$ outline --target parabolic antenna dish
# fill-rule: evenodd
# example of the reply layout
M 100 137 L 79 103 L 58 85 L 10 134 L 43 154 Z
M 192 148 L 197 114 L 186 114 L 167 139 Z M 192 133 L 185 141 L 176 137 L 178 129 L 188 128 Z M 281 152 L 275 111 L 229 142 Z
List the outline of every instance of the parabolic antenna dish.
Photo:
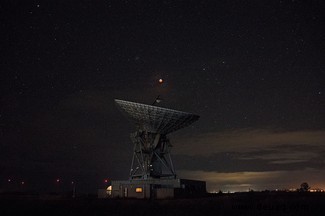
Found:
M 115 101 L 119 107 L 123 112 L 127 114 L 128 118 L 132 120 L 142 130 L 153 133 L 166 134 L 176 131 L 180 129 L 188 126 L 199 119 L 198 115 L 166 108 L 149 105 L 127 101 L 115 99 Z

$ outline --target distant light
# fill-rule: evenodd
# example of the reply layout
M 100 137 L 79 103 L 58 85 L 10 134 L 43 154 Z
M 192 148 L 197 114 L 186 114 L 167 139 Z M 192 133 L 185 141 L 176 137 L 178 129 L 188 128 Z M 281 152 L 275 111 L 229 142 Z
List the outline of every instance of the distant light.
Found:
M 26 183 L 23 181 L 22 180 L 21 185 L 24 185 Z
M 60 179 L 56 179 L 56 182 L 60 182 Z
M 143 191 L 142 187 L 137 187 L 136 189 L 136 193 L 142 193 Z
M 8 182 L 11 182 L 11 179 L 8 179 Z
M 158 81 L 161 85 L 163 83 L 163 79 L 160 78 Z
M 74 184 L 74 181 L 72 181 L 71 184 Z
M 107 183 L 108 183 L 108 179 L 105 179 L 104 182 Z
M 309 192 L 324 192 L 324 190 L 322 189 L 317 188 L 315 189 L 310 189 Z

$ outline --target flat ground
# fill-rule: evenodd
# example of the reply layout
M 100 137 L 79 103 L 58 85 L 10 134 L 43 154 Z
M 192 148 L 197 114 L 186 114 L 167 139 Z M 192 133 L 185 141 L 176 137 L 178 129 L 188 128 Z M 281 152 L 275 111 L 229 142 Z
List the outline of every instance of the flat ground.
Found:
M 0 198 L 0 216 L 33 215 L 77 215 L 75 216 L 85 215 L 89 216 L 96 215 L 103 215 L 107 216 L 114 215 L 151 215 L 161 215 L 165 216 L 174 215 L 178 216 L 185 215 L 223 215 L 227 216 L 238 215 L 274 215 L 278 216 L 297 215 L 306 215 L 310 216 L 319 215 L 325 215 L 325 193 L 264 193 L 252 192 L 250 193 L 224 194 L 200 198 L 195 198 L 163 200 L 146 200 L 124 199 L 99 199 L 91 197 L 72 199 L 58 199 L 23 197 L 4 197 Z

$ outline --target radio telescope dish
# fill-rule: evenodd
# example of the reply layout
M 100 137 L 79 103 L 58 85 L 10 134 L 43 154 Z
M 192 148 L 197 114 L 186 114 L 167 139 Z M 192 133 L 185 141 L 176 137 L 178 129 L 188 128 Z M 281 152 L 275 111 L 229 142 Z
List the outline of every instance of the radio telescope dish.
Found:
M 132 120 L 141 130 L 146 131 L 151 133 L 168 134 L 175 131 L 188 126 L 199 119 L 199 116 L 194 114 L 155 106 L 138 103 L 127 101 L 115 99 L 115 101 L 123 112 L 127 114 L 128 118 Z
M 177 178 L 173 164 L 171 154 L 172 146 L 168 134 L 188 126 L 199 119 L 199 116 L 194 114 L 156 106 L 154 106 L 162 100 L 159 94 L 154 103 L 150 105 L 122 100 L 115 99 L 115 103 L 122 113 L 135 124 L 136 128 L 134 132 L 130 133 L 130 137 L 133 144 L 133 154 L 128 181 L 112 181 L 110 197 L 124 197 L 157 199 L 174 197 L 174 189 L 176 195 L 184 196 L 183 195 L 206 194 L 206 183 L 202 181 L 182 179 Z
M 194 114 L 160 107 L 127 101 L 115 99 L 115 101 L 118 106 L 127 116 L 130 119 L 135 123 L 137 130 L 133 133 L 131 133 L 131 139 L 134 145 L 133 155 L 130 172 L 130 179 L 142 179 L 165 178 L 176 178 L 176 174 L 173 165 L 170 153 L 172 145 L 166 135 L 185 127 L 198 120 L 199 116 Z

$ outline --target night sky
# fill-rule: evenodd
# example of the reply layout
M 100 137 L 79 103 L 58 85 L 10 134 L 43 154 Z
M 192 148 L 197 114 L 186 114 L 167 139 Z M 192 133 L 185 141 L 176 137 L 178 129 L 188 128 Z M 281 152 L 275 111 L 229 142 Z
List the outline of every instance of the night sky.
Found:
M 129 135 L 135 128 L 118 109 L 114 102 L 114 98 L 149 104 L 160 94 L 163 99 L 159 106 L 195 113 L 202 117 L 189 127 L 170 134 L 175 168 L 179 177 L 205 180 L 209 191 L 238 191 L 292 188 L 298 188 L 302 182 L 308 182 L 312 188 L 325 188 L 325 5 L 322 0 L 238 1 L 168 1 L 89 1 L 56 0 L 50 1 L 8 1 L 0 2 L 1 55 L 0 62 L 0 191 L 22 189 L 40 191 L 53 191 L 71 187 L 71 181 L 77 183 L 79 191 L 95 193 L 97 188 L 105 186 L 104 179 L 115 180 L 128 179 L 133 147 Z M 160 78 L 164 80 L 163 84 L 157 83 Z

